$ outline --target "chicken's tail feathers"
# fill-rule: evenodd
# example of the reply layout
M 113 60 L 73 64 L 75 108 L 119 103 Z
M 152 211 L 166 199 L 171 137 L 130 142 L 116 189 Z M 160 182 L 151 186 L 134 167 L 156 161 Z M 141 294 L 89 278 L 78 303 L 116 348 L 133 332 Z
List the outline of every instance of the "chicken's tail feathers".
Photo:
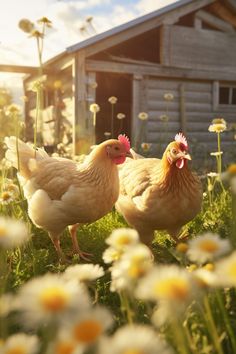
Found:
M 32 165 L 35 165 L 37 160 L 40 160 L 49 157 L 44 149 L 39 149 L 35 150 L 32 146 L 23 142 L 22 140 L 18 139 L 14 136 L 9 136 L 11 137 L 6 137 L 4 141 L 8 148 L 5 154 L 6 159 L 10 161 L 15 168 L 17 168 L 24 177 L 28 177 L 32 169 Z

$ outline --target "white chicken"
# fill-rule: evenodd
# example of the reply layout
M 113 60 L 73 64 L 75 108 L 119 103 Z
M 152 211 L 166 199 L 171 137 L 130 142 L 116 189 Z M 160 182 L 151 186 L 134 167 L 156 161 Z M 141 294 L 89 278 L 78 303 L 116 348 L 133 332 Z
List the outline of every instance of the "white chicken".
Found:
M 78 253 L 81 257 L 86 259 L 86 253 L 82 253 L 78 245 L 76 233 L 78 225 L 82 223 L 90 223 L 95 221 L 102 217 L 110 211 L 118 198 L 119 192 L 119 182 L 117 165 L 123 163 L 127 156 L 131 156 L 129 139 L 123 135 L 119 135 L 118 140 L 114 139 L 108 140 L 95 147 L 82 163 L 79 164 L 69 159 L 51 157 L 42 149 L 35 150 L 34 148 L 12 136 L 4 139 L 7 146 L 6 157 L 18 170 L 19 178 L 22 184 L 25 196 L 28 201 L 28 214 L 34 224 L 48 232 L 60 258 L 64 258 L 64 254 L 60 245 L 60 235 L 66 226 L 70 225 L 70 231 L 72 239 L 74 252 Z

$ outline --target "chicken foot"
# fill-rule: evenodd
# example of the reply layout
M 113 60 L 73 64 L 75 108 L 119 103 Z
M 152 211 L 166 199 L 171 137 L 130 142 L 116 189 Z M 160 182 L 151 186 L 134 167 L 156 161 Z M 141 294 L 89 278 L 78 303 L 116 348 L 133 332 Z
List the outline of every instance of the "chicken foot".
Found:
M 71 237 L 73 246 L 73 251 L 74 253 L 80 255 L 78 256 L 86 261 L 90 261 L 89 256 L 93 256 L 93 254 L 81 251 L 81 250 L 78 244 L 77 235 L 77 230 L 80 224 L 78 223 L 76 224 L 68 226 Z

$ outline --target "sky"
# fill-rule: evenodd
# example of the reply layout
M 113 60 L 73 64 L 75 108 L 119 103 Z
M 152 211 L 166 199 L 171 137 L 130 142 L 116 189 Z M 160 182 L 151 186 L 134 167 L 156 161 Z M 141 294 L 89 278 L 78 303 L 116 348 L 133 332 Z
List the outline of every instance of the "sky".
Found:
M 38 66 L 37 48 L 35 38 L 30 38 L 28 34 L 19 29 L 18 24 L 21 19 L 27 19 L 36 24 L 37 20 L 45 16 L 52 21 L 52 28 L 47 30 L 44 42 L 43 61 L 47 60 L 59 53 L 64 51 L 68 47 L 90 37 L 96 33 L 100 33 L 121 24 L 177 1 L 178 0 L 0 0 L 0 64 L 9 64 Z M 13 87 L 17 93 L 17 87 L 22 91 L 22 84 L 21 75 L 13 74 L 12 75 L 0 73 L 0 87 Z M 92 15 L 92 26 L 86 25 L 86 19 Z M 85 25 L 85 31 L 80 30 Z

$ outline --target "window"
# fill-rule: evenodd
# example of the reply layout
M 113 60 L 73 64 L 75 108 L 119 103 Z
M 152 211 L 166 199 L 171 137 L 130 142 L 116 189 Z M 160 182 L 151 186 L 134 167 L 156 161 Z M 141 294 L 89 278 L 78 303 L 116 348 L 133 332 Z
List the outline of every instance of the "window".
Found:
M 220 86 L 219 89 L 219 104 L 230 105 L 236 105 L 236 86 Z

